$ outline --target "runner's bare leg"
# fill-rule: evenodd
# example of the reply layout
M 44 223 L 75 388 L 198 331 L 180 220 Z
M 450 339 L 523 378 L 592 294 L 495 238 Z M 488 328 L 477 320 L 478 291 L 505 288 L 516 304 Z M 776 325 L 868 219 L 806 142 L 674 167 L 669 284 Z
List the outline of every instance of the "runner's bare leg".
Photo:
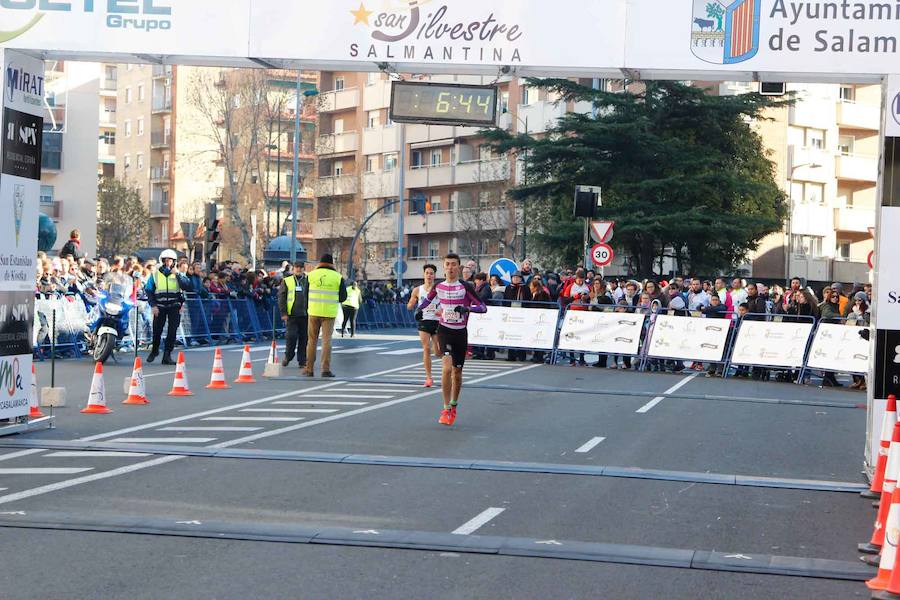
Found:
M 453 374 L 454 369 L 452 363 L 452 359 L 450 355 L 445 355 L 443 358 L 442 378 L 441 385 L 442 389 L 443 409 L 449 409 L 450 407 L 452 390 L 454 381 Z

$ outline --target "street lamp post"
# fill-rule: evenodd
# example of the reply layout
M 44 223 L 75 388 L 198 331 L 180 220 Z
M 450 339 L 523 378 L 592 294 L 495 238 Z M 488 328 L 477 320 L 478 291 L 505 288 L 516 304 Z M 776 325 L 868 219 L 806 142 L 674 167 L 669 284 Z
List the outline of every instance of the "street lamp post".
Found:
M 291 207 L 292 213 L 291 218 L 292 224 L 291 228 L 292 232 L 291 238 L 290 257 L 291 265 L 296 261 L 297 249 L 297 221 L 299 186 L 299 160 L 301 136 L 301 96 L 308 97 L 314 96 L 318 94 L 318 90 L 308 90 L 302 93 L 302 71 L 297 69 L 295 109 L 294 130 L 292 188 Z
M 785 266 L 784 271 L 786 281 L 789 287 L 790 279 L 790 259 L 792 251 L 793 239 L 793 213 L 794 209 L 793 190 L 794 176 L 796 171 L 801 168 L 819 169 L 823 165 L 813 162 L 793 166 L 788 178 L 789 194 L 789 212 L 788 219 L 787 242 L 785 246 Z

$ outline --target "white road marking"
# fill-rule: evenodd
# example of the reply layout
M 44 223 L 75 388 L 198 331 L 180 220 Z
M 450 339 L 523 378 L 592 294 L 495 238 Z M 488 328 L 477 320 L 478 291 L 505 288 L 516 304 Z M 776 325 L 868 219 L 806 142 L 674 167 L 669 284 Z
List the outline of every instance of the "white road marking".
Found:
M 311 413 L 328 414 L 338 412 L 338 409 L 309 409 L 305 408 L 301 409 L 297 408 L 251 408 L 247 409 L 243 409 L 239 412 L 266 413 Z
M 415 354 L 419 354 L 423 352 L 423 350 L 420 346 L 420 348 L 413 348 L 397 350 L 385 352 L 379 352 L 380 355 L 387 356 L 399 356 Z
M 262 427 L 234 427 L 222 426 L 220 427 L 214 426 L 208 427 L 168 427 L 160 428 L 159 431 L 184 432 L 249 432 L 262 430 Z
M 3 461 L 45 452 L 45 450 L 41 449 L 30 449 L 7 453 L 9 454 L 0 455 L 0 461 Z
M 577 453 L 587 453 L 606 439 L 605 437 L 594 437 L 589 441 L 584 444 L 574 451 Z
M 293 422 L 303 420 L 303 418 L 297 417 L 257 417 L 235 416 L 233 417 L 208 417 L 201 420 L 206 421 L 235 421 L 258 422 Z
M 164 372 L 147 374 L 144 374 L 144 379 L 155 377 L 164 376 L 172 376 L 177 372 L 175 371 L 168 371 Z
M 386 347 L 372 346 L 364 347 L 353 348 L 341 350 L 336 350 L 331 353 L 333 354 L 361 354 L 386 350 Z
M 369 379 L 394 373 L 408 369 L 417 367 L 422 365 L 422 362 L 412 364 L 403 366 L 374 373 L 365 375 L 358 378 L 359 380 Z
M 191 520 L 189 521 L 176 521 L 176 524 L 187 525 L 202 525 L 202 522 L 198 520 Z
M 490 521 L 498 516 L 505 511 L 505 508 L 494 507 L 490 507 L 469 521 L 450 533 L 458 535 L 469 535 L 482 527 Z
M 352 394 L 304 394 L 305 398 L 353 398 L 368 399 L 389 399 L 393 397 L 393 395 L 374 395 Z
M 7 504 L 20 500 L 61 490 L 83 484 L 115 477 L 180 460 L 187 457 L 180 455 L 165 456 L 115 469 L 34 488 L 11 494 L 0 496 L 0 504 Z M 439 394 L 439 390 L 429 390 L 411 396 L 329 416 L 275 430 L 262 432 L 246 437 L 220 443 L 213 446 L 221 448 L 230 447 L 321 424 L 412 401 L 426 396 Z M 540 365 L 531 365 L 475 380 L 471 383 L 478 383 L 506 375 L 512 375 L 535 368 Z M 301 420 L 296 418 L 239 417 L 235 420 Z M 391 371 L 386 371 L 363 376 L 362 378 L 376 377 Z M 227 420 L 227 417 L 208 417 L 204 420 Z M 169 422 L 177 422 L 186 418 L 180 418 Z M 152 426 L 157 426 L 166 423 L 158 423 Z
M 8 489 L 9 488 L 0 488 L 0 491 L 4 491 Z
M 248 350 L 252 353 L 256 352 L 271 351 L 271 345 L 267 346 L 257 347 L 252 347 Z M 242 353 L 244 348 L 237 348 L 235 349 L 229 350 L 229 352 L 236 353 Z M 280 352 L 284 350 L 284 346 L 278 346 L 278 351 Z
M 637 410 L 636 413 L 646 413 L 648 412 L 663 400 L 664 400 L 666 396 L 674 393 L 692 381 L 700 372 L 685 376 L 680 382 L 664 392 L 662 395 L 655 398 Z
M 57 457 L 58 458 L 79 458 L 83 457 L 122 458 L 147 457 L 153 455 L 146 453 L 140 453 L 104 451 L 58 451 L 45 455 L 45 458 Z
M 372 388 L 373 390 L 377 388 L 395 388 L 399 385 L 395 383 L 370 383 L 346 383 L 345 386 L 353 388 Z M 404 391 L 409 391 L 409 389 L 405 389 Z M 346 391 L 342 389 L 341 391 Z
M 87 471 L 92 470 L 92 466 L 85 468 L 8 468 L 0 469 L 0 475 L 62 475 L 75 474 Z
M 536 544 L 547 545 L 561 546 L 563 545 L 562 543 L 555 540 L 544 540 L 542 541 L 537 541 L 533 542 Z
M 193 443 L 208 443 L 216 440 L 216 438 L 182 437 L 167 438 L 165 437 L 124 437 L 111 440 L 114 443 L 120 443 L 151 444 L 155 443 L 164 444 Z
M 276 405 L 302 405 L 325 406 L 363 406 L 369 404 L 368 402 L 337 401 L 336 401 L 279 401 L 272 403 Z M 386 396 L 386 398 L 391 398 L 391 396 Z

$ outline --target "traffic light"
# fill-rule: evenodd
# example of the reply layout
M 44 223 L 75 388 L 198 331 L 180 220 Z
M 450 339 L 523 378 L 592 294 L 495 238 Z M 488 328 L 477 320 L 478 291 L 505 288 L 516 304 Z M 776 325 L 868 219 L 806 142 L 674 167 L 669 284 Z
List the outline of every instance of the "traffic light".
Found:
M 221 232 L 221 224 L 218 218 L 217 211 L 217 207 L 215 203 L 207 203 L 205 213 L 205 227 L 206 231 L 205 240 L 205 259 L 211 270 L 213 264 L 214 258 L 218 249 Z

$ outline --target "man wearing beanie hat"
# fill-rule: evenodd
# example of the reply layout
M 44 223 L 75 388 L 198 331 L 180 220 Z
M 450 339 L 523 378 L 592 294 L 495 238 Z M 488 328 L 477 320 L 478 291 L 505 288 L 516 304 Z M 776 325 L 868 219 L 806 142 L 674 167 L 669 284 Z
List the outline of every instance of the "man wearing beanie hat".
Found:
M 330 367 L 331 355 L 331 341 L 339 307 L 347 298 L 346 283 L 334 267 L 332 254 L 325 254 L 321 257 L 319 266 L 308 275 L 308 330 L 306 376 L 312 377 L 315 373 L 316 352 L 320 331 L 322 336 L 322 377 L 335 377 Z

